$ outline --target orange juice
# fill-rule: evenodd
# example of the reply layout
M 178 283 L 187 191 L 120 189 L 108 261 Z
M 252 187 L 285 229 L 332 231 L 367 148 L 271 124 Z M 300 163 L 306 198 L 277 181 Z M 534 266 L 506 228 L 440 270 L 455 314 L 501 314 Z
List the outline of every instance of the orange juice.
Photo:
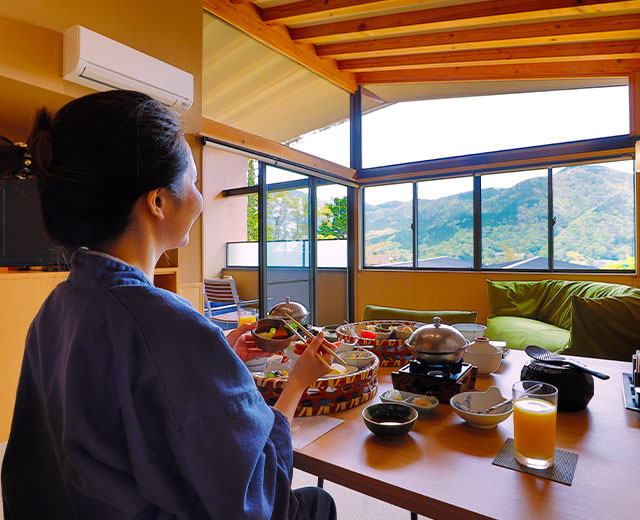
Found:
M 248 314 L 244 315 L 240 315 L 239 318 L 238 326 L 241 326 L 246 323 L 246 324 L 250 324 L 256 322 L 257 318 L 256 315 L 251 314 Z
M 513 410 L 514 424 L 514 440 L 516 452 L 527 458 L 543 460 L 553 459 L 554 455 L 557 407 L 545 400 L 527 397 L 515 401 Z

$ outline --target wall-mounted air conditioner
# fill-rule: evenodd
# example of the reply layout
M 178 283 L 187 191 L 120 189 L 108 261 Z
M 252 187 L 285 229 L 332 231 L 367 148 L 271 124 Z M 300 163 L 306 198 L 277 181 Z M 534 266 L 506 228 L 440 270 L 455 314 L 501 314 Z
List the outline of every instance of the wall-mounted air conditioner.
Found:
M 169 107 L 186 112 L 193 104 L 193 75 L 79 25 L 75 25 L 66 30 L 63 36 L 63 78 L 99 91 L 118 89 L 136 90 L 147 94 Z

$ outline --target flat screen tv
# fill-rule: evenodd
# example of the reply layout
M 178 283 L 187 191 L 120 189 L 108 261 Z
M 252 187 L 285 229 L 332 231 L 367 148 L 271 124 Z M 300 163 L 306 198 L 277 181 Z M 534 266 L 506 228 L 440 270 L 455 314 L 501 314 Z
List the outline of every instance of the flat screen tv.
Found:
M 57 266 L 63 263 L 63 258 L 57 253 L 54 245 L 45 232 L 41 214 L 36 181 L 32 179 L 4 183 L 0 183 L 0 266 L 7 267 L 26 267 L 39 266 L 50 267 Z

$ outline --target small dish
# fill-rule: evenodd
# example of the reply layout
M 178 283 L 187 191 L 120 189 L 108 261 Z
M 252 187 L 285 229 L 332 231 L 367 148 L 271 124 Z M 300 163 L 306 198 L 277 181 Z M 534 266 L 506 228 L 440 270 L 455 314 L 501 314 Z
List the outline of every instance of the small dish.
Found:
M 477 337 L 483 337 L 487 328 L 486 325 L 474 323 L 458 323 L 451 325 L 455 328 L 460 331 L 463 335 L 469 342 L 473 342 Z
M 367 406 L 362 412 L 363 420 L 370 431 L 377 435 L 392 437 L 400 436 L 409 432 L 414 426 L 418 416 L 417 411 L 411 407 L 400 403 L 377 403 Z
M 342 352 L 340 355 L 342 358 L 348 365 L 353 366 L 359 369 L 365 368 L 369 366 L 374 363 L 376 356 L 371 352 L 367 350 L 361 349 L 355 349 L 350 351 Z
M 397 339 L 400 340 L 404 340 L 408 339 L 415 329 L 407 325 L 399 325 L 394 328 L 394 332 Z
M 477 413 L 480 411 L 502 402 L 506 400 L 500 392 L 499 388 L 495 386 L 491 386 L 484 392 L 465 392 L 454 395 L 450 400 L 450 404 L 457 415 L 469 423 L 471 426 L 482 429 L 489 429 L 494 428 L 501 422 L 507 419 L 511 414 L 513 410 L 513 403 L 510 401 L 486 413 Z
M 258 320 L 256 327 L 251 332 L 252 337 L 257 347 L 269 353 L 277 353 L 286 349 L 296 338 L 293 333 L 285 325 L 284 320 L 267 318 Z M 266 338 L 260 335 L 262 333 L 269 332 L 271 328 L 277 329 L 283 327 L 289 335 L 285 338 L 280 339 Z
M 376 340 L 385 340 L 389 338 L 393 332 L 393 326 L 386 324 L 378 324 L 374 326 L 374 331 L 376 334 Z
M 382 402 L 397 403 L 405 404 L 413 408 L 418 412 L 419 416 L 422 416 L 434 410 L 438 406 L 439 402 L 435 397 L 394 390 L 389 390 L 382 393 L 380 397 Z M 430 404 L 426 406 L 415 404 L 414 401 L 423 398 L 430 399 Z M 395 399 L 393 397 L 395 391 L 401 398 L 401 400 Z

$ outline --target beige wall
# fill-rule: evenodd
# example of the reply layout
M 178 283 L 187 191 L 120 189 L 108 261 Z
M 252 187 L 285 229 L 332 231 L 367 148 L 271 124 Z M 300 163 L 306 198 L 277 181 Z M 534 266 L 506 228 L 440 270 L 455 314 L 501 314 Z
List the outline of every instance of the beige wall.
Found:
M 62 80 L 62 32 L 71 26 L 79 24 L 189 72 L 194 76 L 194 105 L 184 119 L 187 133 L 199 133 L 201 125 L 202 0 L 139 0 L 110 0 L 103 2 L 92 0 L 1 0 L 0 5 L 0 129 L 14 139 L 24 139 L 36 109 L 42 106 L 55 110 L 73 98 L 92 92 L 88 89 Z M 3 316 L 0 332 L 0 442 L 6 440 L 14 401 L 18 370 L 22 357 L 26 328 L 43 300 L 54 285 L 53 278 L 46 282 L 27 282 L 11 278 L 0 285 L 0 306 Z M 192 284 L 200 284 L 202 277 L 202 232 L 199 220 L 192 230 L 190 246 L 170 256 L 171 263 L 179 267 L 180 292 L 200 306 L 198 291 Z M 197 139 L 190 139 L 196 163 L 200 168 L 200 145 Z
M 226 264 L 226 243 L 232 241 L 242 241 L 247 239 L 247 197 L 222 197 L 222 191 L 226 189 L 235 188 L 246 186 L 247 166 L 247 159 L 240 155 L 226 152 L 206 145 L 202 151 L 202 188 L 204 203 L 203 218 L 203 237 L 207 237 L 203 244 L 203 271 L 206 278 L 219 277 Z M 241 292 L 239 287 L 240 293 L 244 299 L 249 299 Z

